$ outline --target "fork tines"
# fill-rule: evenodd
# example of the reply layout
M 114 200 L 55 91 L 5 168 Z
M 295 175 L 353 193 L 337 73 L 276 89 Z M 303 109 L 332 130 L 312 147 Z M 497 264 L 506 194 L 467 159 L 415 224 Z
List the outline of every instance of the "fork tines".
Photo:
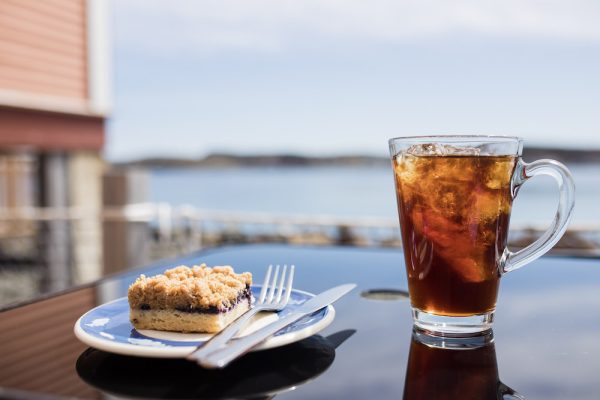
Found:
M 286 263 L 281 270 L 281 276 L 279 276 L 280 268 L 279 263 L 275 268 L 272 278 L 271 277 L 273 265 L 269 265 L 265 277 L 259 297 L 258 303 L 278 303 L 282 301 L 282 297 L 285 304 L 289 299 L 291 292 L 295 266 L 291 264 L 288 275 L 288 267 Z M 286 279 L 286 274 L 287 276 L 287 282 Z

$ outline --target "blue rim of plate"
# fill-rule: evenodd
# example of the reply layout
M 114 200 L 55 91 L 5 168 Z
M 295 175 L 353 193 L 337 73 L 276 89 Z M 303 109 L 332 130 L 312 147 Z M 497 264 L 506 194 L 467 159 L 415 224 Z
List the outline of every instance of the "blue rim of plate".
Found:
M 170 340 L 142 334 L 135 329 L 129 320 L 129 305 L 126 296 L 101 305 L 89 311 L 80 317 L 75 324 L 74 331 L 76 337 L 84 343 L 97 349 L 119 354 L 146 357 L 177 358 L 183 358 L 201 344 L 204 340 Z M 334 307 L 330 305 L 324 308 L 304 317 L 278 332 L 253 350 L 262 350 L 282 346 L 305 338 L 317 333 L 329 325 L 333 320 L 335 313 Z M 282 310 L 277 313 L 279 318 L 291 313 L 304 302 L 312 298 L 314 294 L 298 290 L 292 289 L 288 305 Z M 261 286 L 252 286 L 253 297 L 257 297 L 260 291 Z

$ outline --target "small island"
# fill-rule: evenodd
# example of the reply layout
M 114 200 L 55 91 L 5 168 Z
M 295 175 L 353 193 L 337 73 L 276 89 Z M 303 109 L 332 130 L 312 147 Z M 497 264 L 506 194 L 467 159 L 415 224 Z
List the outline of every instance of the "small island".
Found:
M 245 155 L 229 153 L 214 153 L 198 159 L 169 157 L 150 157 L 124 162 L 114 163 L 113 166 L 124 167 L 140 167 L 153 169 L 170 168 L 217 168 L 240 167 L 300 167 L 323 166 L 387 166 L 390 162 L 388 157 L 367 155 L 312 156 L 293 154 L 275 154 Z M 528 161 L 544 158 L 550 158 L 568 164 L 600 164 L 600 150 L 559 149 L 555 148 L 525 147 L 523 153 L 523 160 Z

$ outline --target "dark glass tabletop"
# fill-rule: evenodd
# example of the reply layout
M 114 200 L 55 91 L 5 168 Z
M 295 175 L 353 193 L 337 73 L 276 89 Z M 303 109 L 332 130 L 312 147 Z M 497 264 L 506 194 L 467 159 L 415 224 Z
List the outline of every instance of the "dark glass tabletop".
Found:
M 206 250 L 180 259 L 165 261 L 0 312 L 0 398 L 108 398 L 218 398 L 361 399 L 485 399 L 489 398 L 564 399 L 600 399 L 600 389 L 597 382 L 600 364 L 600 260 L 548 256 L 504 277 L 501 286 L 493 334 L 485 344 L 476 348 L 459 350 L 428 346 L 413 332 L 402 253 L 396 249 L 370 249 L 346 247 L 303 247 L 284 245 L 243 245 Z M 238 271 L 249 270 L 260 280 L 267 264 L 296 264 L 295 288 L 315 293 L 343 283 L 358 283 L 356 289 L 335 303 L 336 314 L 333 323 L 318 334 L 282 347 L 251 353 L 221 371 L 205 370 L 185 360 L 140 358 L 114 354 L 90 348 L 77 340 L 73 333 L 73 325 L 80 315 L 99 304 L 124 296 L 130 283 L 141 273 L 150 275 L 176 265 L 201 263 L 215 265 L 232 264 Z

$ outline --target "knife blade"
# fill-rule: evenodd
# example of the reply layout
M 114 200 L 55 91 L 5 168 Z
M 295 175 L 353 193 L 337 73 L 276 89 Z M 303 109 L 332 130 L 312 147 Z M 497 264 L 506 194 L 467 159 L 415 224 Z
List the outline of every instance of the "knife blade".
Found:
M 223 368 L 232 361 L 249 351 L 282 329 L 304 317 L 331 304 L 355 288 L 357 284 L 345 284 L 327 290 L 307 301 L 294 310 L 289 314 L 274 322 L 260 329 L 253 333 L 233 341 L 230 345 L 220 348 L 209 354 L 199 359 L 199 364 L 206 368 Z

